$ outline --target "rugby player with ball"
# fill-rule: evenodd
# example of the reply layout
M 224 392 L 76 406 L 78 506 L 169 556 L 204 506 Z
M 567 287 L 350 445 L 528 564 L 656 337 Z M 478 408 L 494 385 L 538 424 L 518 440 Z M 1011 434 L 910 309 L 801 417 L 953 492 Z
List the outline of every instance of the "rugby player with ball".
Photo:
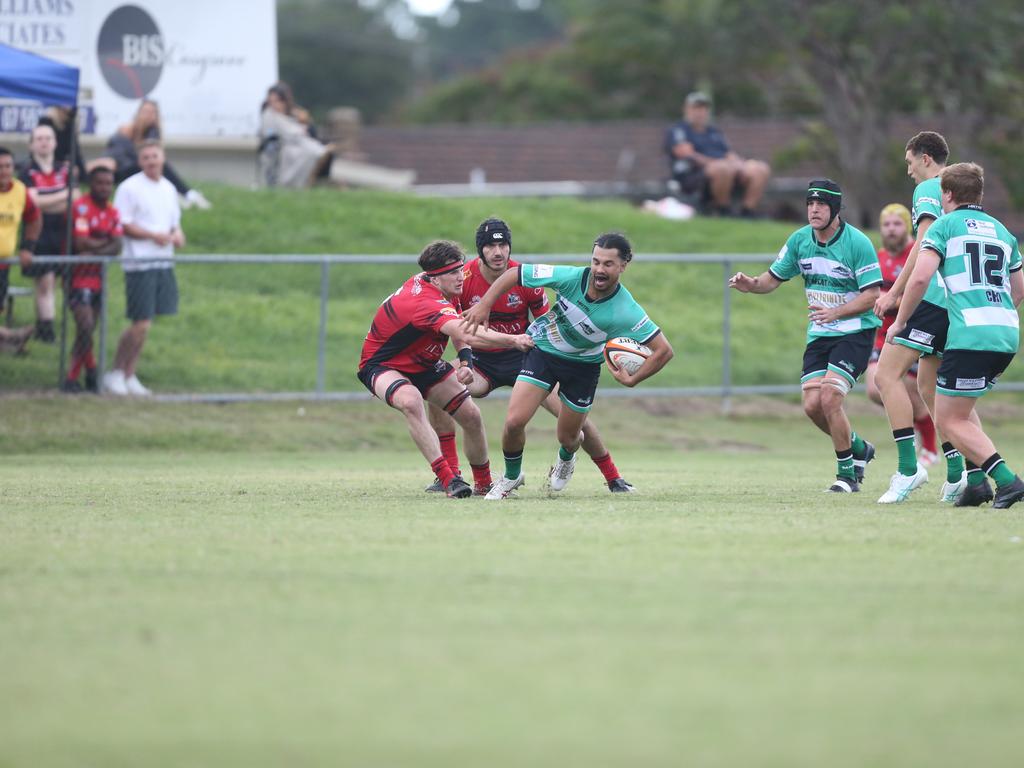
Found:
M 557 384 L 562 407 L 557 420 L 558 456 L 550 475 L 551 489 L 563 489 L 573 474 L 577 453 L 582 441 L 582 426 L 593 404 L 607 341 L 624 336 L 649 347 L 652 352 L 635 371 L 608 366 L 615 380 L 630 388 L 660 371 L 673 355 L 672 346 L 619 280 L 634 256 L 629 241 L 619 233 L 608 233 L 596 238 L 589 267 L 525 265 L 509 270 L 496 279 L 478 303 L 463 312 L 463 324 L 470 332 L 487 325 L 494 303 L 517 285 L 528 288 L 553 288 L 557 294 L 552 310 L 533 321 L 528 330 L 536 345 L 524 357 L 511 396 L 502 439 L 505 470 L 485 498 L 500 501 L 525 483 L 522 465 L 526 436 L 526 426 Z

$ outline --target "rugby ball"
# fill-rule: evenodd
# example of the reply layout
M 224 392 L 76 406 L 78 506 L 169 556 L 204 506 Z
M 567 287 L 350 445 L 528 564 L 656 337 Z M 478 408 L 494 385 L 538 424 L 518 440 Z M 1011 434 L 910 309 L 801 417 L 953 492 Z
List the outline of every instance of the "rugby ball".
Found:
M 604 350 L 605 359 L 609 367 L 613 370 L 625 369 L 628 373 L 633 374 L 637 371 L 644 361 L 651 356 L 652 352 L 650 348 L 628 337 L 620 337 L 609 340 L 606 344 Z

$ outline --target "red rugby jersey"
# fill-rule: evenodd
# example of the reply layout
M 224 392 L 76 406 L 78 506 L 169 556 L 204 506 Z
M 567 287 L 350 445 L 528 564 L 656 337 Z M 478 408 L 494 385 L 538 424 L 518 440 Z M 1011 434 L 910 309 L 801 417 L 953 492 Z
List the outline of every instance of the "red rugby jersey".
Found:
M 878 250 L 877 254 L 883 278 L 882 289 L 884 293 L 891 289 L 896 280 L 899 276 L 913 247 L 912 241 L 902 252 L 894 256 L 883 248 Z M 885 335 L 895 320 L 898 311 L 895 309 L 883 316 L 882 323 L 876 335 L 875 348 L 880 350 L 884 344 Z
M 118 211 L 109 200 L 105 206 L 99 206 L 89 193 L 77 198 L 73 205 L 74 236 L 98 239 L 109 239 L 123 236 L 123 229 Z M 72 272 L 71 289 L 83 289 L 102 290 L 101 265 L 97 263 L 74 265 Z
M 530 313 L 535 319 L 551 310 L 544 288 L 529 288 L 517 286 L 496 301 L 489 314 L 489 327 L 494 331 L 515 335 L 524 333 L 530 322 Z M 481 273 L 481 263 L 479 257 L 467 263 L 464 268 L 464 283 L 461 299 L 464 306 L 469 307 L 478 303 L 491 285 Z M 473 347 L 477 351 L 499 351 L 499 348 Z M 518 267 L 520 263 L 510 260 L 509 269 Z
M 408 373 L 422 372 L 431 369 L 444 353 L 449 337 L 440 331 L 441 327 L 459 316 L 460 307 L 448 300 L 436 286 L 424 279 L 422 273 L 410 278 L 378 308 L 362 348 L 359 366 L 360 371 L 369 364 L 383 364 L 390 368 Z

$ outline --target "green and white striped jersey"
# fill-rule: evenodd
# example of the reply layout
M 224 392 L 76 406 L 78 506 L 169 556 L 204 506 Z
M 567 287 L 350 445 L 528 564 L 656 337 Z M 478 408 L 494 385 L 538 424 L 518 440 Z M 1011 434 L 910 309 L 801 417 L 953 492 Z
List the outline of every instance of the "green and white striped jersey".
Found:
M 1017 240 L 998 220 L 984 212 L 981 206 L 967 205 L 947 214 L 931 225 L 921 246 L 922 250 L 933 250 L 941 259 L 939 270 L 946 286 L 950 322 L 946 349 L 958 349 L 1016 353 L 1019 345 L 1019 317 L 1010 295 L 1009 274 L 1023 268 Z
M 941 204 L 941 184 L 939 176 L 925 180 L 916 186 L 913 195 L 912 211 L 913 233 L 916 239 L 918 229 L 921 221 L 926 218 L 937 220 L 943 215 Z M 924 300 L 942 308 L 946 308 L 946 290 L 937 271 L 929 283 L 924 296 Z
M 814 229 L 809 225 L 797 230 L 788 240 L 769 269 L 770 273 L 782 282 L 802 274 L 809 305 L 832 307 L 843 305 L 854 299 L 865 289 L 882 284 L 883 280 L 875 248 L 864 234 L 848 223 L 842 221 L 838 230 L 827 244 L 820 243 Z M 808 323 L 807 342 L 820 337 L 839 336 L 879 327 L 881 321 L 870 308 L 860 315 L 835 321 L 827 324 Z
M 626 336 L 644 344 L 661 332 L 621 282 L 611 295 L 595 301 L 588 299 L 586 295 L 590 271 L 590 267 L 556 266 L 537 264 L 524 264 L 519 267 L 519 284 L 525 287 L 551 287 L 558 293 L 550 311 L 535 320 L 527 330 L 538 348 L 559 357 L 587 363 L 600 363 L 603 358 L 604 345 L 609 339 Z

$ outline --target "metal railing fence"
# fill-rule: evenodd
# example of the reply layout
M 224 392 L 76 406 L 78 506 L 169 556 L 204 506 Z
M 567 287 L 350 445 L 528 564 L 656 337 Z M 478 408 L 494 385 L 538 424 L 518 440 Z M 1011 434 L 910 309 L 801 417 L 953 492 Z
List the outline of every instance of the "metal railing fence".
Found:
M 307 265 L 319 267 L 319 306 L 315 361 L 315 384 L 312 389 L 272 392 L 181 392 L 157 394 L 154 399 L 165 401 L 222 402 L 297 399 L 357 400 L 369 397 L 363 389 L 331 390 L 327 388 L 326 365 L 327 360 L 328 310 L 332 266 L 344 265 L 407 265 L 411 275 L 416 269 L 415 256 L 407 254 L 187 254 L 174 257 L 175 266 L 198 264 L 233 265 Z M 737 395 L 799 394 L 799 383 L 738 385 L 733 382 L 733 292 L 728 286 L 728 279 L 740 264 L 769 264 L 776 254 L 758 253 L 655 253 L 642 255 L 642 264 L 700 264 L 719 265 L 721 272 L 721 365 L 717 383 L 700 386 L 642 387 L 631 389 L 620 387 L 601 387 L 602 397 L 630 397 L 709 396 L 722 398 L 724 410 L 728 410 L 731 397 Z M 110 268 L 120 262 L 118 257 L 36 256 L 35 263 L 72 264 L 100 263 L 105 294 L 108 286 Z M 100 378 L 108 366 L 109 338 L 109 301 L 105 298 L 101 305 L 98 327 L 98 361 Z M 549 253 L 545 254 L 514 254 L 517 261 L 531 263 L 583 263 L 587 256 L 576 253 Z M 1024 382 L 1003 382 L 1000 391 L 1024 391 Z M 61 330 L 62 348 L 70 334 L 65 299 L 64 326 Z M 55 378 L 58 385 L 64 374 L 64 354 Z M 17 264 L 17 259 L 5 259 L 0 263 Z M 501 389 L 493 396 L 502 396 Z

